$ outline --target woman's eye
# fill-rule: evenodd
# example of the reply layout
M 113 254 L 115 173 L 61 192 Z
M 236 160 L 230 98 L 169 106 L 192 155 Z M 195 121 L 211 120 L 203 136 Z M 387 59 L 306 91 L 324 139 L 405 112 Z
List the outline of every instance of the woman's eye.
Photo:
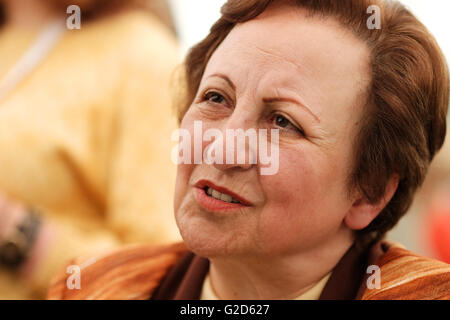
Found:
M 220 94 L 216 92 L 209 92 L 204 95 L 204 100 L 206 100 L 206 101 L 218 104 L 220 104 L 226 101 L 224 97 Z
M 275 117 L 275 121 L 276 125 L 277 125 L 284 128 L 289 127 L 291 125 L 292 125 L 290 121 L 284 117 L 280 115 L 276 115 Z
M 275 114 L 273 118 L 273 121 L 275 125 L 284 129 L 288 130 L 292 130 L 297 132 L 301 134 L 302 135 L 304 135 L 303 131 L 293 124 L 292 123 L 292 122 L 282 115 L 276 114 Z

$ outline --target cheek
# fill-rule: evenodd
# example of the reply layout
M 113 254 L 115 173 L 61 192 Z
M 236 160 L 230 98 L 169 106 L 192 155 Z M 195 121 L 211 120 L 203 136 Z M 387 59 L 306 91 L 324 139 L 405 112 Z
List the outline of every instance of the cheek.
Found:
M 286 247 L 299 242 L 304 243 L 314 241 L 337 227 L 341 224 L 343 206 L 340 198 L 341 192 L 339 170 L 330 158 L 321 153 L 305 148 L 301 150 L 283 150 L 280 146 L 280 164 L 278 174 L 271 176 L 261 176 L 261 184 L 267 197 L 267 202 L 261 214 L 260 221 L 260 233 L 268 236 L 261 240 L 270 246 L 276 245 Z
M 196 155 L 201 158 L 204 150 L 210 142 L 202 142 L 202 133 L 211 127 L 208 122 L 202 120 L 202 123 L 200 132 L 195 132 L 194 125 L 194 121 L 201 120 L 201 118 L 196 110 L 192 106 L 187 112 L 181 124 L 180 129 L 188 133 L 184 138 L 180 138 L 184 141 L 183 150 L 189 150 L 190 158 L 189 156 L 183 157 L 184 161 L 178 165 L 177 172 L 174 201 L 174 208 L 176 213 L 184 201 L 188 201 L 187 198 L 190 186 L 193 182 L 191 180 L 193 172 L 198 165 L 194 163 L 194 154 L 200 152 L 200 155 Z M 183 151 L 179 153 L 183 156 Z
M 174 202 L 174 206 L 175 214 L 177 214 L 178 210 L 187 194 L 189 187 L 189 181 L 195 166 L 193 163 L 193 139 L 194 135 L 193 124 L 193 120 L 191 120 L 188 111 L 182 121 L 180 128 L 182 130 L 187 130 L 191 138 L 189 139 L 191 160 L 187 163 L 183 162 L 177 165 L 177 172 L 175 189 Z M 181 143 L 180 140 L 174 148 L 178 149 L 178 145 Z M 183 148 L 187 147 L 185 144 Z M 175 150 L 178 152 L 180 150 Z
M 189 179 L 193 170 L 193 165 L 187 164 L 179 164 L 177 168 L 177 172 L 175 188 L 174 201 L 174 211 L 176 214 L 180 206 L 188 191 Z
M 301 207 L 309 206 L 316 202 L 322 192 L 322 182 L 326 177 L 327 174 L 322 166 L 321 159 L 314 159 L 305 152 L 296 150 L 282 150 L 280 147 L 280 161 L 278 174 L 273 175 L 261 176 L 261 184 L 268 198 L 267 205 L 283 204 L 283 207 L 289 208 L 289 207 L 301 205 Z

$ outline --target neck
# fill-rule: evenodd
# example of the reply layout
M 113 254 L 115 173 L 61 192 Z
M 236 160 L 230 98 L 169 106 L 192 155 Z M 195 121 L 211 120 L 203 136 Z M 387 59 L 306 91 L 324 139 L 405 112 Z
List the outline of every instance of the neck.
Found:
M 6 22 L 8 25 L 22 28 L 36 28 L 41 27 L 53 20 L 63 16 L 65 12 L 62 10 L 57 10 L 50 1 L 36 0 L 3 0 L 2 4 L 4 8 L 6 18 Z
M 245 258 L 214 258 L 210 259 L 210 274 L 211 284 L 215 293 L 220 299 L 231 300 L 259 299 L 266 300 L 280 299 L 285 300 L 295 299 L 313 287 L 323 278 L 328 275 L 351 246 L 352 242 L 343 242 L 339 245 L 335 243 L 322 248 L 318 248 L 297 254 L 273 257 Z

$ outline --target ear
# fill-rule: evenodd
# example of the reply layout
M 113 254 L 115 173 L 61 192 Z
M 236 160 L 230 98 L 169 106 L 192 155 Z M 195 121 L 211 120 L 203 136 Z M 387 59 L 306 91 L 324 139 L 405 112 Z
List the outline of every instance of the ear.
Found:
M 389 180 L 386 186 L 384 196 L 378 203 L 372 204 L 368 203 L 366 198 L 363 196 L 356 199 L 353 204 L 346 216 L 345 215 L 344 221 L 348 228 L 355 230 L 360 230 L 368 226 L 377 216 L 392 198 L 398 186 L 399 178 L 398 174 L 393 174 Z

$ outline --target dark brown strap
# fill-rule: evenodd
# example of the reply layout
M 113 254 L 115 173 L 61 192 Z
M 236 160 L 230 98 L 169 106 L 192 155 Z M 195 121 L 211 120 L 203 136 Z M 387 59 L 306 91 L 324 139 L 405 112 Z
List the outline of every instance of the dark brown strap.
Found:
M 200 299 L 201 289 L 209 268 L 209 260 L 195 255 L 191 252 L 188 252 L 182 256 L 178 263 L 174 265 L 152 295 L 151 299 L 156 300 L 195 300 Z
M 383 255 L 387 252 L 389 248 L 389 244 L 381 241 L 372 246 L 368 253 L 368 258 L 365 266 L 366 270 L 368 266 L 372 265 L 376 265 Z M 361 282 L 361 285 L 356 296 L 356 300 L 361 300 L 364 293 L 367 288 L 366 284 L 369 276 L 371 276 L 372 275 L 365 272 L 363 278 Z
M 318 300 L 354 300 L 356 297 L 366 270 L 367 255 L 367 251 L 361 252 L 353 245 L 340 260 L 333 270 L 331 275 L 324 288 Z
M 208 272 L 209 268 L 209 260 L 207 259 L 196 256 L 193 257 L 190 267 L 187 271 L 185 276 L 178 289 L 175 295 L 174 300 L 199 300 L 204 280 Z

